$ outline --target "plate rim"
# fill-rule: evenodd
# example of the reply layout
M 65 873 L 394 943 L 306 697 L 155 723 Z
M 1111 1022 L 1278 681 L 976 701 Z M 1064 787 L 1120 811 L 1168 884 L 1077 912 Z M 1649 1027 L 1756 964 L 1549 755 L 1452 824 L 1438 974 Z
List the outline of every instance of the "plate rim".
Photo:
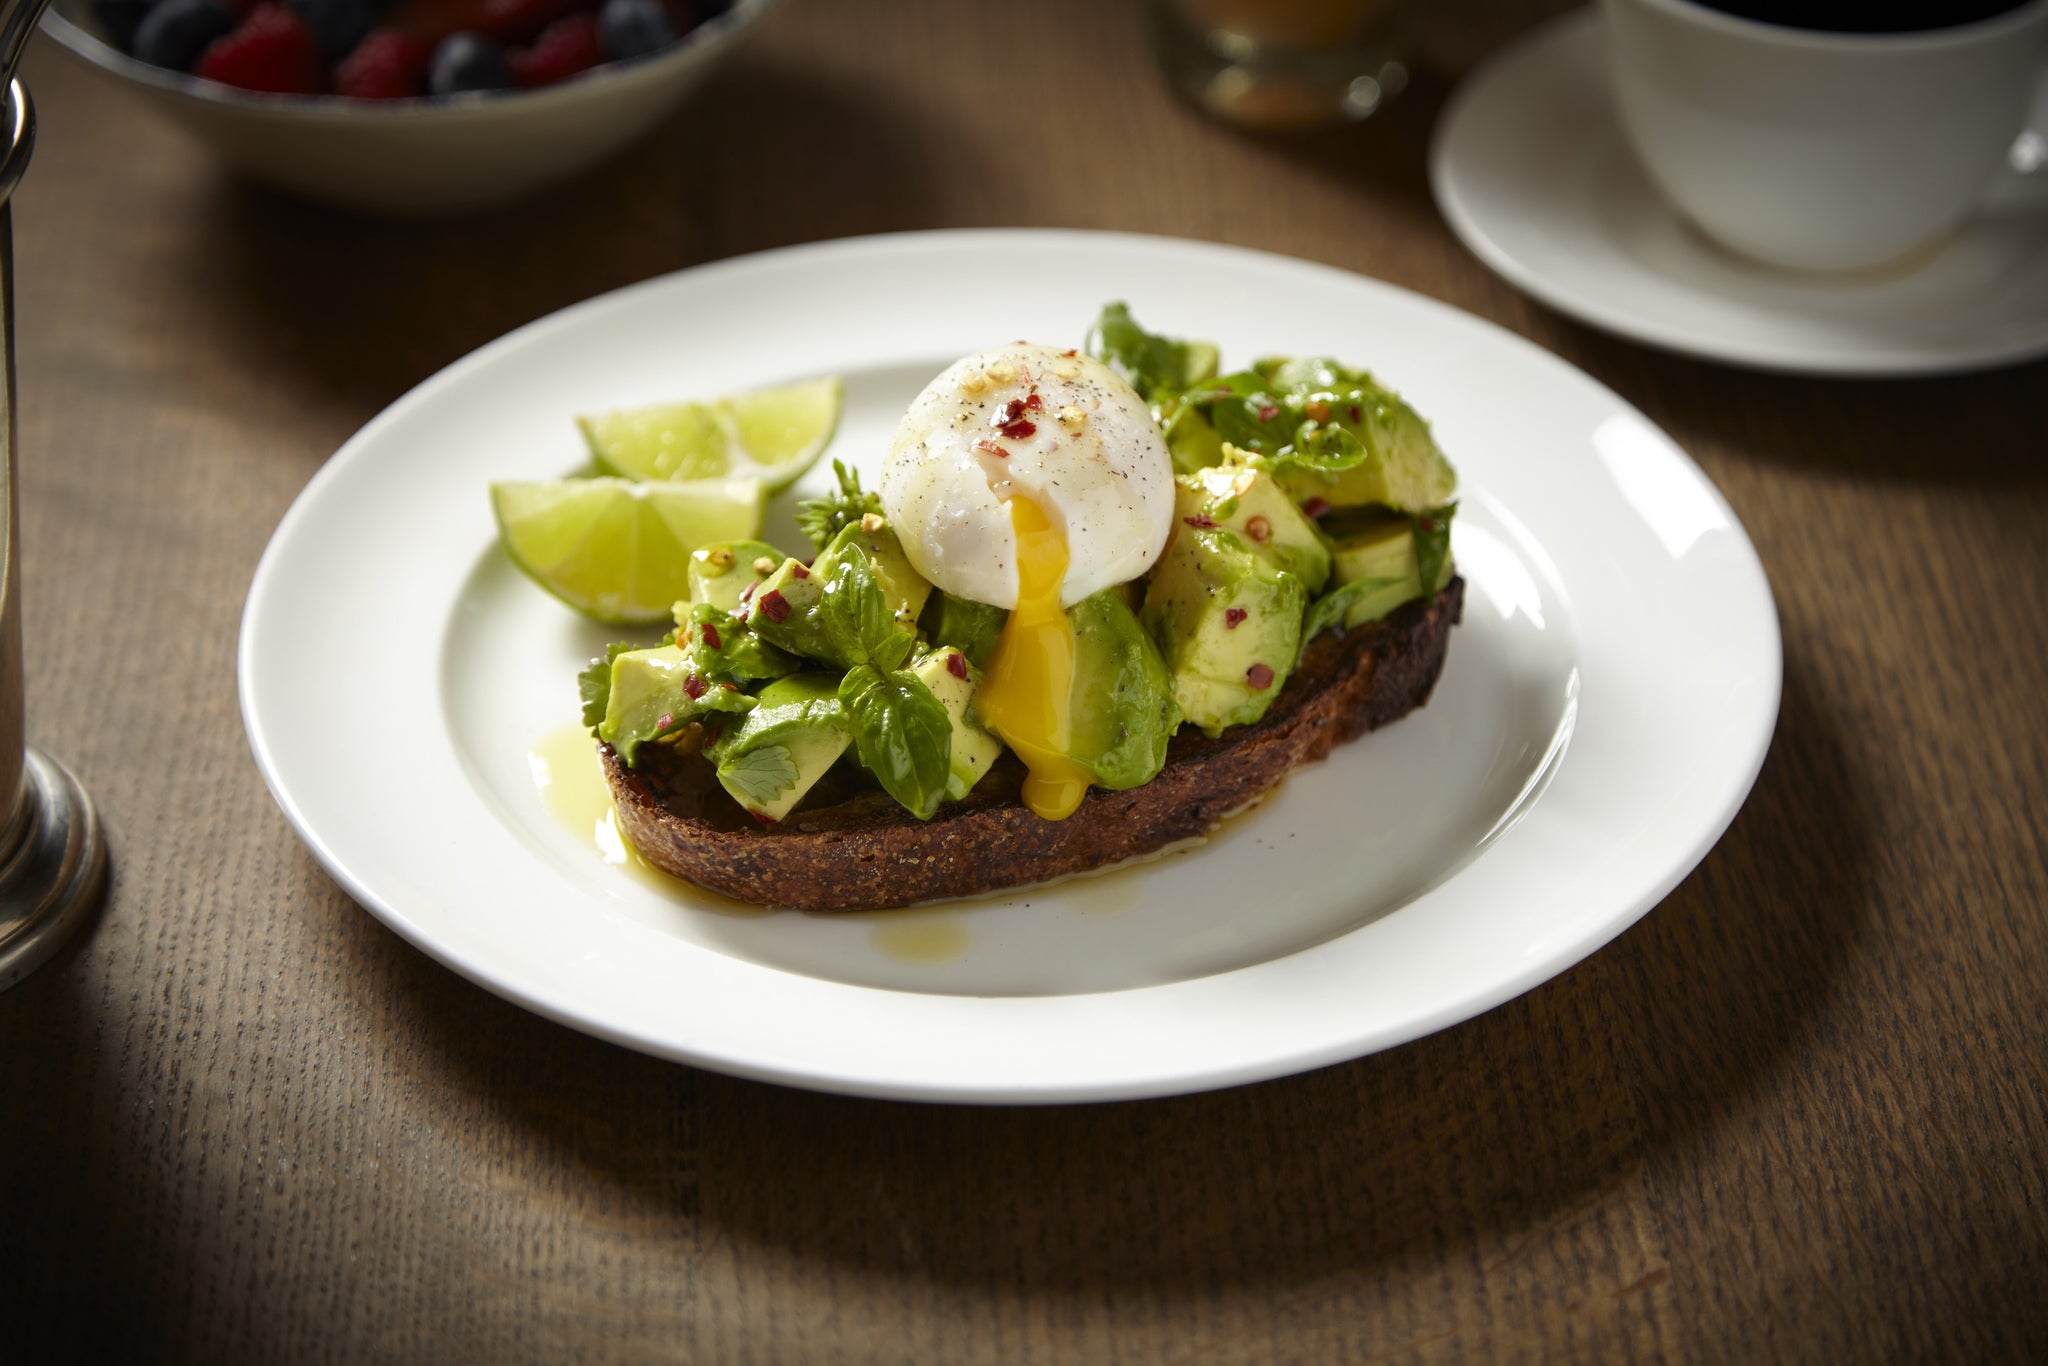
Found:
M 1535 64 L 1545 48 L 1600 41 L 1605 21 L 1596 3 L 1544 20 L 1488 58 L 1458 83 L 1438 118 L 1426 157 L 1432 198 L 1459 241 L 1496 275 L 1543 305 L 1594 329 L 1671 354 L 1764 373 L 1805 375 L 1853 380 L 1931 378 L 1996 370 L 2025 364 L 2048 354 L 2048 318 L 2034 337 L 1955 350 L 1901 350 L 1885 352 L 1758 347 L 1697 332 L 1572 292 L 1527 263 L 1493 235 L 1484 216 L 1475 212 L 1453 168 L 1454 142 L 1466 131 L 1472 105 L 1502 74 Z
M 412 945 L 470 981 L 560 1024 L 651 1054 L 736 1075 L 823 1091 L 896 1099 L 980 1103 L 1070 1103 L 1184 1094 L 1297 1073 L 1399 1045 L 1482 1013 L 1569 969 L 1625 931 L 1683 880 L 1720 838 L 1748 796 L 1770 748 L 1782 691 L 1782 641 L 1774 597 L 1753 545 L 1718 488 L 1683 456 L 1745 550 L 1761 597 L 1769 654 L 1767 715 L 1713 820 L 1704 822 L 1646 890 L 1565 945 L 1478 989 L 1456 993 L 1382 1035 L 1340 1029 L 1318 1041 L 1225 1066 L 1191 1065 L 1109 1080 L 933 1082 L 839 1072 L 686 1044 L 593 1016 L 473 961 L 381 895 L 346 862 L 309 818 L 267 743 L 259 699 L 261 620 L 294 537 L 332 487 L 388 427 L 433 398 L 436 391 L 538 336 L 682 278 L 756 269 L 812 258 L 956 245 L 981 250 L 1043 246 L 1155 247 L 1258 261 L 1392 290 L 1538 362 L 1567 371 L 1613 408 L 1657 429 L 1626 400 L 1577 367 L 1493 322 L 1400 286 L 1318 262 L 1223 244 L 1155 235 L 1051 229 L 954 229 L 890 234 L 808 243 L 706 263 L 621 287 L 538 318 L 487 343 L 423 380 L 369 421 L 314 473 L 281 518 L 252 576 L 240 624 L 236 673 L 240 708 L 253 758 L 286 820 L 323 869 L 361 906 Z M 845 983 L 810 979 L 833 991 L 901 995 Z M 1173 990 L 1184 982 L 1104 993 L 1117 996 Z M 955 1002 L 1017 999 L 940 997 Z M 1075 1001 L 1072 995 L 1025 999 Z M 1285 958 L 1315 954 L 1322 944 Z

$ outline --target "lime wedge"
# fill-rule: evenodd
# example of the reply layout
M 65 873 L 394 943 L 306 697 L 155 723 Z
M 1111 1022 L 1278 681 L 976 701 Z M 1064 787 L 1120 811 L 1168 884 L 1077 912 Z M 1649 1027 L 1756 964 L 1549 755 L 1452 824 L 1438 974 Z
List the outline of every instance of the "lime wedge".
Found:
M 836 376 L 790 385 L 724 397 L 707 402 L 681 402 L 577 418 L 596 463 L 607 473 L 648 481 L 714 478 L 728 476 L 759 478 L 771 493 L 792 483 L 814 464 L 837 431 L 843 386 Z
M 610 623 L 644 625 L 668 620 L 674 603 L 687 595 L 690 552 L 707 543 L 755 537 L 760 528 L 766 492 L 759 480 L 746 478 L 650 483 L 614 478 L 492 483 L 491 498 L 502 542 L 513 561 L 539 584 L 582 613 Z

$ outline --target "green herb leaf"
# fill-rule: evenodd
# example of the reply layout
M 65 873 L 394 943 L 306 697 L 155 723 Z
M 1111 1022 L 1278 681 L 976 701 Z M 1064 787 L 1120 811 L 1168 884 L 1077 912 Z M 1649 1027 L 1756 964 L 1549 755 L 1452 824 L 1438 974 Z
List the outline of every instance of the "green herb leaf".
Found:
M 1086 347 L 1090 355 L 1112 367 L 1142 395 L 1149 398 L 1157 392 L 1185 390 L 1215 374 L 1217 351 L 1211 343 L 1174 340 L 1148 332 L 1132 319 L 1127 305 L 1119 301 L 1105 305 L 1087 338 Z
M 1358 579 L 1342 585 L 1321 597 L 1311 604 L 1305 616 L 1302 632 L 1302 650 L 1306 650 L 1310 642 L 1325 630 L 1334 627 L 1342 627 L 1353 605 L 1369 595 L 1403 583 L 1401 576 Z
M 864 548 L 852 537 L 837 542 L 818 606 L 821 626 L 837 657 L 851 664 L 870 662 L 898 630 L 887 595 Z
M 930 819 L 943 799 L 950 775 L 952 723 L 944 706 L 912 672 L 898 670 L 886 672 L 866 663 L 850 669 L 839 684 L 838 698 L 845 713 L 860 761 L 893 797 L 920 820 Z
M 796 518 L 800 528 L 813 543 L 816 551 L 821 552 L 846 525 L 859 522 L 867 513 L 881 514 L 882 508 L 878 495 L 862 491 L 858 473 L 835 459 L 833 465 L 838 483 L 838 492 L 801 502 Z
M 720 778 L 742 790 L 757 803 L 765 806 L 778 798 L 798 781 L 799 771 L 788 749 L 780 745 L 761 744 L 737 756 L 720 767 Z

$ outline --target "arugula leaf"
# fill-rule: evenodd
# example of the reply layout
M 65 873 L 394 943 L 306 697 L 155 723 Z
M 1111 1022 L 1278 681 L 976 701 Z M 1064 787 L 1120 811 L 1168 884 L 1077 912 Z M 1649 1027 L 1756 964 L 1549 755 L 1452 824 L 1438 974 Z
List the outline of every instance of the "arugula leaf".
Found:
M 1160 391 L 1181 391 L 1205 380 L 1216 373 L 1217 350 L 1211 343 L 1176 340 L 1148 332 L 1132 319 L 1127 305 L 1121 301 L 1105 304 L 1085 343 L 1089 354 L 1113 368 L 1142 395 L 1149 398 Z
M 1411 518 L 1420 584 L 1426 594 L 1438 592 L 1448 578 L 1448 567 L 1450 555 L 1450 525 L 1456 510 L 1454 503 Z
M 735 757 L 720 767 L 719 775 L 722 780 L 741 789 L 758 804 L 765 805 L 773 802 L 797 782 L 799 771 L 788 749 L 781 745 L 761 744 Z
M 1311 641 L 1326 629 L 1343 626 L 1352 606 L 1364 597 L 1401 584 L 1405 581 L 1401 576 L 1358 579 L 1344 584 L 1326 594 L 1311 604 L 1305 616 L 1301 636 L 1301 647 L 1304 652 Z
M 977 668 L 986 667 L 1008 616 L 1006 609 L 954 597 L 940 590 L 933 590 L 919 623 L 927 638 L 935 648 L 956 648 Z
M 641 647 L 631 642 L 613 642 L 607 645 L 605 655 L 591 660 L 577 675 L 582 724 L 594 732 L 605 716 L 609 701 L 612 665 L 619 655 Z
M 858 473 L 835 458 L 833 464 L 839 487 L 837 493 L 806 500 L 799 504 L 796 519 L 800 528 L 813 543 L 816 551 L 821 552 L 846 525 L 859 522 L 867 513 L 881 514 L 882 510 L 879 495 L 862 491 Z
M 913 673 L 901 670 L 883 671 L 868 663 L 851 668 L 840 682 L 838 693 L 861 762 L 896 800 L 920 820 L 930 819 L 945 796 L 951 770 L 952 723 L 945 707 Z

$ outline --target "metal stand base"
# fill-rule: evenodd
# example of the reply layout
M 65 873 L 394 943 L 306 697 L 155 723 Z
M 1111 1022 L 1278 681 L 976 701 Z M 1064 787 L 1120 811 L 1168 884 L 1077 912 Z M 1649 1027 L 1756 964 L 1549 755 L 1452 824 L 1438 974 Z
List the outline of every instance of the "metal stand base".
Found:
M 91 799 L 69 770 L 31 745 L 25 748 L 23 772 L 25 827 L 0 869 L 0 992 L 12 987 L 50 958 L 89 917 L 104 890 L 107 861 L 103 837 Z

